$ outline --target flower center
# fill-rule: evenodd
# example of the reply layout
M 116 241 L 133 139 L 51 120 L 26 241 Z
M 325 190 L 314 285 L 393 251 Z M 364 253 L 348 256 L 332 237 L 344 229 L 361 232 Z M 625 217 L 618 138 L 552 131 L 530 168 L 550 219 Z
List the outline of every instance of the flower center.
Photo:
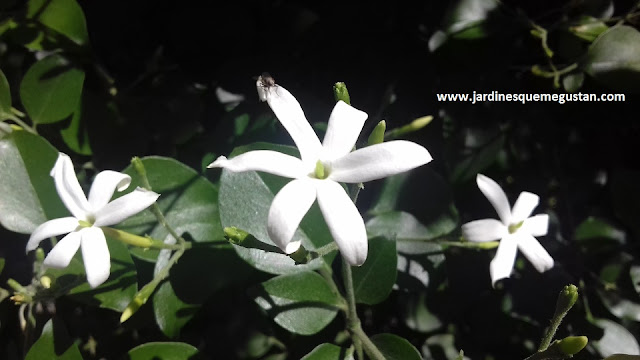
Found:
M 95 222 L 95 216 L 91 214 L 87 214 L 86 216 L 86 220 L 80 220 L 78 221 L 80 226 L 83 227 L 92 227 Z
M 510 234 L 513 234 L 523 225 L 524 221 L 522 221 L 520 222 L 515 224 L 511 224 L 508 226 L 508 230 Z
M 329 175 L 329 169 L 319 160 L 318 160 L 315 167 L 314 174 L 317 179 L 326 179 Z

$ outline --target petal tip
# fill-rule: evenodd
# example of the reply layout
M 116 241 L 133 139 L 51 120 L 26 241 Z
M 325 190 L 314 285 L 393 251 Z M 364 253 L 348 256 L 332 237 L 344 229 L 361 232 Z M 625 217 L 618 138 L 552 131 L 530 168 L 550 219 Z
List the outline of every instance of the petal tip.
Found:
M 213 162 L 206 167 L 208 168 L 224 168 L 228 160 L 225 156 L 220 156 Z

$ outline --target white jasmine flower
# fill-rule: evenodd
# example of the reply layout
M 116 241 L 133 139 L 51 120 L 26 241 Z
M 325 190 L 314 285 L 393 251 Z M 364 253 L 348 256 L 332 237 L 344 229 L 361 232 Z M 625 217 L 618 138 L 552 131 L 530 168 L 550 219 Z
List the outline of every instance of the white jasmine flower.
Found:
M 261 100 L 266 100 L 282 124 L 292 137 L 300 153 L 301 159 L 274 151 L 251 151 L 229 159 L 222 155 L 208 167 L 222 167 L 234 172 L 249 171 L 261 171 L 294 179 L 282 188 L 275 197 L 268 213 L 267 230 L 272 241 L 286 253 L 296 252 L 300 245 L 300 241 L 292 241 L 295 231 L 304 216 L 316 199 L 331 233 L 345 259 L 352 265 L 362 265 L 366 259 L 368 248 L 367 236 L 363 219 L 340 182 L 357 183 L 369 181 L 400 173 L 427 163 L 433 159 L 424 147 L 409 141 L 393 141 L 362 148 L 351 152 L 368 115 L 339 100 L 330 116 L 324 142 L 320 141 L 307 120 L 296 98 L 284 88 L 273 83 L 264 83 L 261 77 L 256 85 Z
M 529 192 L 522 192 L 511 209 L 506 195 L 500 186 L 493 180 L 479 173 L 476 180 L 479 188 L 491 203 L 498 214 L 500 221 L 495 219 L 486 219 L 473 221 L 463 225 L 462 230 L 463 235 L 468 241 L 481 242 L 501 240 L 495 256 L 490 265 L 490 272 L 493 286 L 499 280 L 510 276 L 519 249 L 540 273 L 554 267 L 554 261 L 534 236 L 543 236 L 547 234 L 549 218 L 547 214 L 541 214 L 529 217 L 539 202 L 539 196 Z
M 44 260 L 44 265 L 54 268 L 66 268 L 77 251 L 81 247 L 88 282 L 93 289 L 98 286 L 109 278 L 110 268 L 110 255 L 104 233 L 100 227 L 114 225 L 143 210 L 155 202 L 160 195 L 154 192 L 139 188 L 119 198 L 109 202 L 115 190 L 124 191 L 129 185 L 132 179 L 128 175 L 113 171 L 102 171 L 96 176 L 89 193 L 88 200 L 80 186 L 75 174 L 72 162 L 66 154 L 60 153 L 58 158 L 50 174 L 53 178 L 58 193 L 62 201 L 73 216 L 50 220 L 37 227 L 31 235 L 26 248 L 27 252 L 36 249 L 39 243 L 44 239 L 68 233 L 65 237 L 57 243 Z

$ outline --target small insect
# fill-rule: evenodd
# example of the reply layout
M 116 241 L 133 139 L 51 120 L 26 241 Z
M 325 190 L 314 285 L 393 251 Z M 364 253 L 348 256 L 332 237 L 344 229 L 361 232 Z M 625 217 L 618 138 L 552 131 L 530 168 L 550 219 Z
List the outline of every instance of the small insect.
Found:
M 260 100 L 265 102 L 267 99 L 267 94 L 271 91 L 277 89 L 277 86 L 273 77 L 269 73 L 264 72 L 261 76 L 258 77 L 256 84 L 256 86 Z

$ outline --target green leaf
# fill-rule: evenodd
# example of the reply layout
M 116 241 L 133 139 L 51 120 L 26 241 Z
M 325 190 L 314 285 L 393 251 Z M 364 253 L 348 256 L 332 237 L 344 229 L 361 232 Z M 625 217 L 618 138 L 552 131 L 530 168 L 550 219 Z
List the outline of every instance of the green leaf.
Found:
M 369 240 L 369 252 L 365 263 L 359 267 L 352 267 L 353 280 L 356 302 L 371 305 L 379 303 L 385 300 L 390 293 L 395 282 L 397 273 L 396 269 L 397 265 L 397 260 L 396 245 L 395 241 L 382 237 L 377 237 Z
M 0 275 L 4 269 L 5 264 L 5 260 L 4 258 L 0 258 Z
M 317 346 L 309 353 L 302 358 L 302 360 L 353 360 L 354 358 L 352 353 L 349 349 L 343 348 L 333 344 L 325 343 Z
M 21 83 L 20 90 L 20 97 L 25 108 L 34 123 L 39 124 L 53 123 L 62 120 L 72 114 L 78 107 L 81 96 L 85 73 L 81 70 L 73 67 L 63 56 L 55 54 L 47 57 L 33 64 L 26 73 Z
M 594 319 L 590 321 L 595 325 L 604 330 L 604 334 L 602 338 L 595 340 L 591 339 L 590 343 L 598 352 L 601 356 L 605 357 L 616 354 L 623 353 L 631 355 L 640 355 L 640 347 L 634 336 L 623 326 L 613 321 L 606 319 Z
M 490 15 L 496 11 L 500 4 L 497 0 L 459 0 L 450 7 L 443 22 L 443 28 L 435 33 L 430 39 L 428 44 L 430 51 L 434 51 L 442 45 L 450 37 L 461 39 L 473 39 L 486 37 L 488 33 L 486 22 Z
M 441 246 L 431 241 L 435 239 L 448 234 L 455 230 L 458 222 L 457 217 L 457 212 L 455 218 L 449 214 L 444 214 L 427 227 L 421 223 L 412 215 L 408 213 L 400 211 L 394 211 L 382 214 L 367 221 L 366 225 L 369 236 L 383 236 L 392 239 L 396 238 L 398 252 L 409 254 L 421 254 L 441 250 Z
M 310 271 L 287 275 L 282 275 L 271 279 L 252 289 L 250 293 L 256 303 L 278 324 L 290 332 L 303 335 L 311 335 L 320 331 L 334 319 L 337 313 L 339 299 L 337 295 L 333 293 L 328 283 L 317 273 Z
M 8 81 L 4 73 L 0 69 L 0 120 L 6 119 L 7 115 L 11 115 L 11 111 L 12 103 L 10 89 Z
M 618 229 L 617 229 L 601 219 L 590 217 L 578 225 L 575 231 L 575 238 L 580 244 L 585 245 L 592 241 L 600 241 L 604 240 L 616 244 L 624 244 L 626 241 L 626 233 Z
M 405 323 L 409 328 L 415 331 L 423 333 L 429 333 L 441 327 L 443 323 L 426 307 L 426 292 L 423 291 L 418 294 L 407 294 L 408 299 L 405 306 L 400 309 L 402 310 Z
M 83 359 L 78 347 L 69 337 L 68 333 L 61 320 L 55 318 L 48 321 L 43 328 L 42 333 L 38 339 L 31 347 L 24 360 L 39 360 L 43 359 L 52 360 L 81 360 Z
M 445 358 L 450 359 L 464 359 L 464 357 L 460 355 L 460 353 L 455 346 L 455 339 L 454 335 L 450 334 L 438 334 L 430 337 L 425 341 L 425 345 L 427 345 L 422 348 L 438 348 L 444 354 Z
M 615 291 L 607 291 L 598 289 L 598 293 L 605 306 L 612 314 L 621 319 L 628 319 L 636 321 L 640 321 L 640 304 L 631 301 L 622 297 Z
M 122 312 L 132 300 L 137 290 L 137 271 L 125 244 L 107 237 L 107 242 L 111 258 L 111 266 L 109 280 L 92 290 L 86 280 L 86 275 L 80 250 L 65 269 L 47 269 L 46 274 L 55 280 L 51 290 L 71 288 L 68 295 L 76 300 L 87 304 Z
M 569 27 L 569 31 L 573 34 L 580 38 L 589 42 L 593 42 L 596 38 L 604 32 L 610 28 L 604 23 L 596 18 L 589 16 L 582 16 L 577 24 Z
M 150 342 L 138 346 L 132 349 L 128 353 L 128 360 L 185 360 L 187 359 L 192 360 L 201 359 L 198 349 L 186 343 L 174 342 Z
M 229 245 L 224 247 L 193 249 L 186 252 L 179 261 L 170 271 L 169 281 L 163 282 L 153 296 L 153 308 L 157 324 L 166 336 L 173 338 L 178 336 L 182 328 L 192 319 L 206 299 L 216 292 L 231 286 L 240 286 L 248 280 L 253 270 L 239 257 Z M 206 274 L 206 276 L 196 276 L 196 274 Z
M 75 0 L 29 0 L 27 4 L 27 18 L 33 19 L 63 35 L 79 45 L 85 45 L 88 41 L 88 35 L 85 17 L 82 9 Z
M 566 91 L 570 93 L 574 93 L 578 91 L 582 87 L 584 80 L 584 72 L 578 72 L 576 73 L 572 73 L 565 76 L 562 80 L 563 87 Z
M 603 33 L 593 42 L 588 51 L 586 60 L 584 64 L 584 68 L 587 73 L 604 84 L 615 89 L 628 90 L 637 90 L 640 79 L 640 33 L 635 28 L 628 26 L 623 25 L 613 27 Z
M 236 227 L 249 233 L 265 246 L 258 248 L 249 248 L 234 245 L 235 249 L 242 258 L 257 269 L 273 274 L 285 274 L 319 268 L 322 264 L 323 258 L 316 259 L 306 264 L 296 264 L 293 259 L 281 252 L 270 239 L 267 232 L 267 215 L 275 194 L 290 180 L 265 173 L 260 173 L 252 171 L 234 173 L 230 171 L 223 170 L 220 182 L 220 192 L 219 201 L 221 222 L 223 227 Z M 307 250 L 314 250 L 333 241 L 325 222 L 318 207 L 315 203 L 304 217 L 292 240 L 300 240 Z M 251 150 L 264 149 L 278 151 L 290 154 L 295 154 L 295 148 L 263 143 L 258 143 L 234 149 L 231 157 Z M 335 256 L 335 252 L 325 257 L 328 262 Z
M 91 148 L 89 142 L 88 132 L 85 124 L 82 120 L 82 116 L 81 105 L 73 114 L 70 124 L 66 129 L 61 130 L 62 139 L 63 139 L 65 143 L 70 149 L 79 154 L 88 156 L 92 154 Z
M 57 195 L 53 180 L 49 174 L 58 156 L 58 151 L 54 148 L 42 137 L 23 131 L 13 131 L 12 133 L 0 139 L 0 158 L 2 162 L 0 169 L 0 224 L 9 230 L 21 233 L 30 233 L 40 224 L 50 219 L 66 216 L 68 212 Z
M 450 179 L 452 183 L 462 183 L 475 178 L 477 174 L 481 172 L 495 162 L 498 157 L 499 152 L 503 149 L 505 139 L 503 135 L 501 135 L 483 145 L 478 149 L 474 149 L 473 153 L 455 165 L 451 173 Z
M 224 240 L 224 235 L 220 224 L 217 204 L 218 192 L 217 186 L 213 184 L 189 167 L 173 159 L 160 157 L 148 157 L 142 159 L 151 186 L 154 191 L 160 194 L 157 204 L 162 211 L 167 221 L 178 234 L 182 236 L 186 234 L 196 242 L 208 242 Z M 158 223 L 152 211 L 148 209 L 118 224 L 118 228 L 139 235 L 147 234 L 156 239 L 165 240 L 169 235 L 166 229 Z M 153 262 L 157 257 L 159 250 L 134 248 L 130 251 L 137 257 L 144 260 Z M 133 167 L 129 166 L 123 172 L 130 175 L 132 179 L 131 188 L 142 185 L 140 176 Z
M 420 360 L 422 359 L 420 354 L 414 346 L 405 339 L 396 335 L 384 333 L 372 336 L 371 340 L 382 353 L 387 360 Z

